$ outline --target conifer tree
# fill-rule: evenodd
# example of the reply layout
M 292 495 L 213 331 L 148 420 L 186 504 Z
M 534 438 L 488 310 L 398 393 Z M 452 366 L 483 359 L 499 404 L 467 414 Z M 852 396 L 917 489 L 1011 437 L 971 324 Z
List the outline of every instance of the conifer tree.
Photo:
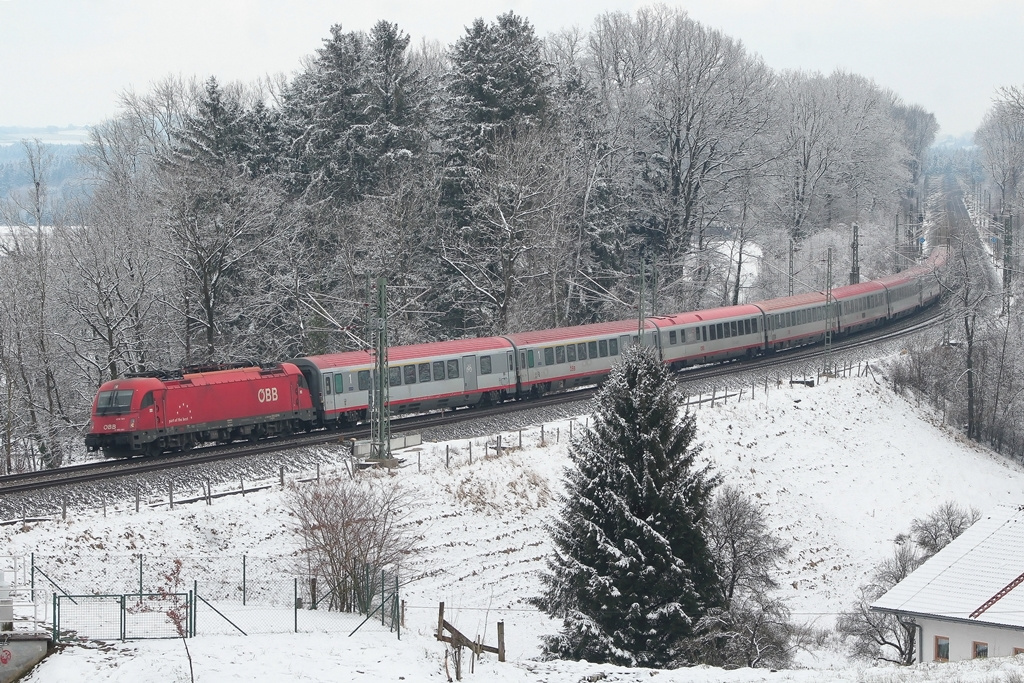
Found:
M 696 461 L 701 446 L 694 444 L 695 420 L 689 412 L 680 416 L 681 398 L 668 372 L 649 349 L 638 345 L 628 348 L 598 395 L 594 426 L 572 443 L 561 513 L 551 527 L 554 551 L 542 580 L 546 590 L 535 602 L 548 613 L 564 619 L 561 632 L 546 639 L 545 649 L 553 656 L 626 665 L 664 667 L 684 664 L 684 644 L 705 612 L 719 606 L 721 590 L 705 534 L 706 516 L 717 477 Z

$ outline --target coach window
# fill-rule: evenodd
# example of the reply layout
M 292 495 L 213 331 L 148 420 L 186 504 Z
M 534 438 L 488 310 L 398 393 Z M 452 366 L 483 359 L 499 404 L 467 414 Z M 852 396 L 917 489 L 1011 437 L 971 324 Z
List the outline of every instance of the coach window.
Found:
M 487 355 L 485 356 L 480 356 L 479 361 L 479 374 L 483 375 L 492 374 L 492 361 L 491 356 Z
M 359 391 L 368 391 L 370 387 L 370 371 L 366 370 L 357 372 L 357 387 Z
M 609 355 L 615 356 L 619 354 L 618 344 L 618 340 L 614 339 L 608 340 L 609 346 Z
M 758 318 L 754 318 L 751 323 L 752 333 L 756 334 L 757 332 L 758 334 Z
M 579 360 L 585 360 L 588 358 L 587 347 L 587 343 L 578 343 L 577 346 L 577 352 Z
M 432 363 L 433 379 L 435 381 L 441 381 L 445 379 L 445 365 L 444 361 L 435 361 Z
M 988 644 L 984 642 L 974 641 L 972 647 L 973 658 L 988 658 Z
M 429 363 L 422 363 L 418 365 L 419 383 L 427 382 L 431 381 L 431 371 Z
M 415 384 L 417 380 L 417 374 L 416 365 L 408 365 L 403 367 L 403 383 L 407 385 Z
M 715 327 L 716 327 L 717 338 L 720 339 L 726 338 L 723 329 L 723 324 L 719 322 Z
M 336 373 L 334 377 L 334 388 L 336 394 L 340 394 L 344 393 L 344 375 L 341 373 Z
M 534 350 L 530 349 L 527 354 L 528 362 L 528 368 L 533 368 L 535 365 L 535 361 Z
M 714 341 L 718 338 L 716 335 L 716 325 L 709 325 L 708 328 L 710 332 L 709 337 L 709 341 Z
M 331 395 L 332 391 L 332 375 L 328 374 L 324 376 L 324 390 L 326 395 Z
M 607 340 L 598 340 L 598 348 L 600 357 L 608 357 L 608 344 Z
M 457 359 L 447 360 L 447 375 L 448 379 L 454 379 L 459 378 L 459 362 Z
M 949 658 L 949 638 L 944 636 L 935 636 L 935 652 L 934 661 L 947 662 Z
M 737 331 L 738 322 L 741 326 L 742 321 L 731 321 L 730 324 L 731 336 L 736 337 L 734 336 L 739 336 L 740 332 Z
M 568 344 L 566 347 L 566 360 L 571 363 L 576 361 L 576 344 Z
M 544 365 L 549 366 L 554 364 L 554 349 L 551 347 L 546 347 L 543 349 L 544 353 Z
M 555 349 L 555 362 L 559 364 L 565 363 L 565 346 L 556 346 Z
M 594 359 L 598 357 L 598 343 L 595 341 L 589 341 L 588 344 L 588 352 L 589 358 Z
M 751 319 L 745 319 L 743 322 L 744 334 L 747 335 L 751 334 Z
M 400 367 L 389 367 L 389 386 L 393 387 L 397 386 L 401 386 L 402 374 Z
M 669 332 L 669 344 L 671 345 L 675 345 L 677 341 L 677 336 L 676 331 L 673 330 Z

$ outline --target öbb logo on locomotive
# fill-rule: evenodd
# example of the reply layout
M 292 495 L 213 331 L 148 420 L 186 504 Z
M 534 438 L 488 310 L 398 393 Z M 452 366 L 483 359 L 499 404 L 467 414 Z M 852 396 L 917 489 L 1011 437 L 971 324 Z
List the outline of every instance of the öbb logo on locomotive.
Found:
M 761 356 L 882 325 L 925 308 L 939 299 L 941 288 L 937 272 L 947 260 L 947 249 L 937 246 L 923 262 L 894 275 L 852 285 L 745 304 L 657 316 L 588 325 L 391 347 L 387 380 L 390 410 L 394 414 L 456 408 L 532 398 L 603 382 L 625 348 L 637 343 L 651 348 L 661 361 L 674 369 Z M 294 358 L 273 365 L 223 366 L 167 372 L 158 371 L 105 382 L 96 396 L 86 448 L 116 457 L 187 450 L 195 445 L 259 439 L 309 430 L 349 426 L 368 419 L 371 388 L 375 385 L 375 361 L 368 349 Z
M 277 387 L 271 387 L 269 388 L 263 388 L 258 390 L 257 394 L 259 403 L 274 402 L 278 400 L 278 391 Z

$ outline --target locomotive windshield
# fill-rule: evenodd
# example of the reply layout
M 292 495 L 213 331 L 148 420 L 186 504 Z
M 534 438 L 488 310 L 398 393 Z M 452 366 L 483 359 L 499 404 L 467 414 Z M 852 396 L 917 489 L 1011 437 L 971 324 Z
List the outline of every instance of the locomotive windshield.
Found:
M 97 403 L 96 414 L 101 415 L 123 414 L 129 412 L 131 401 L 134 391 L 131 390 L 100 391 Z

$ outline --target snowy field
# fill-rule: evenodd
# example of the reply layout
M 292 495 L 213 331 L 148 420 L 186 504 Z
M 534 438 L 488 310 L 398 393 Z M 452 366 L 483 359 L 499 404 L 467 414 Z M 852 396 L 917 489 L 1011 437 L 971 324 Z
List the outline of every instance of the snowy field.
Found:
M 418 551 L 404 568 L 407 625 L 400 642 L 386 632 L 195 637 L 189 641 L 197 681 L 446 681 L 444 649 L 433 637 L 439 600 L 446 603 L 446 619 L 468 635 L 495 644 L 496 622 L 504 620 L 508 663 L 486 655 L 465 681 L 572 683 L 598 681 L 1010 681 L 1024 675 L 1024 661 L 1001 659 L 900 670 L 847 661 L 842 644 L 829 637 L 796 657 L 799 668 L 787 671 L 695 669 L 658 672 L 572 662 L 536 662 L 541 635 L 555 631 L 559 625 L 527 605 L 526 598 L 539 592 L 537 575 L 548 547 L 543 525 L 556 510 L 561 471 L 565 465 L 568 422 L 546 424 L 547 446 L 539 446 L 539 430 L 524 433 L 523 449 L 482 459 L 479 445 L 470 466 L 465 441 L 452 442 L 453 468 L 444 469 L 444 444 L 426 444 L 419 473 L 414 459 L 393 477 L 416 499 L 405 524 L 419 538 Z M 771 387 L 769 393 L 698 411 L 701 442 L 718 472 L 763 503 L 774 528 L 792 547 L 778 582 L 796 620 L 825 630 L 851 604 L 873 565 L 890 553 L 894 537 L 945 500 L 986 509 L 997 504 L 1024 504 L 1024 470 L 942 428 L 938 417 L 893 394 L 876 371 L 876 378 L 834 380 L 817 387 Z M 83 539 L 111 554 L 134 552 L 220 557 L 234 564 L 239 556 L 277 555 L 297 548 L 290 515 L 279 489 L 165 510 L 87 513 L 66 521 L 0 528 L 7 553 L 78 554 Z M 119 642 L 101 647 L 69 647 L 48 659 L 26 680 L 34 683 L 188 681 L 188 667 L 180 640 Z M 551 443 L 557 429 L 562 443 Z

